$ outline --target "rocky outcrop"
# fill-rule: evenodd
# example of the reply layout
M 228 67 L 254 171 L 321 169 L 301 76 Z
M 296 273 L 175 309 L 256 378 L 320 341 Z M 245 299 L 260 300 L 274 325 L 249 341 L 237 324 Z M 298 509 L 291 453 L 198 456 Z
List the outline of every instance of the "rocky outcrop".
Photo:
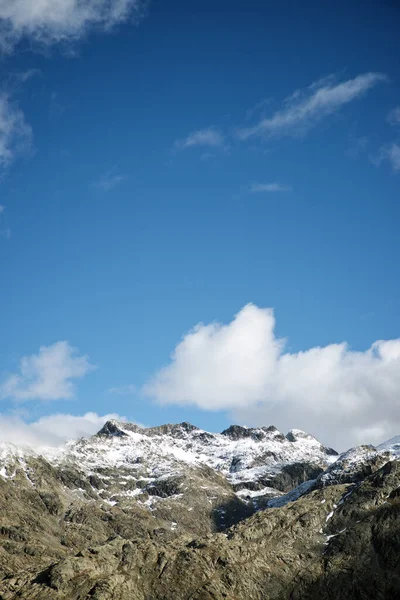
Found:
M 63 558 L 36 573 L 24 573 L 2 581 L 2 598 L 50 599 L 93 598 L 98 600 L 153 599 L 199 600 L 248 599 L 341 600 L 346 597 L 367 600 L 378 598 L 390 600 L 400 595 L 399 561 L 400 539 L 400 502 L 390 495 L 400 486 L 400 465 L 391 461 L 359 485 L 335 485 L 315 491 L 284 507 L 259 512 L 229 530 L 228 534 L 216 534 L 194 538 L 184 535 L 169 541 L 161 539 L 128 539 L 120 534 L 99 545 L 89 545 L 74 555 Z

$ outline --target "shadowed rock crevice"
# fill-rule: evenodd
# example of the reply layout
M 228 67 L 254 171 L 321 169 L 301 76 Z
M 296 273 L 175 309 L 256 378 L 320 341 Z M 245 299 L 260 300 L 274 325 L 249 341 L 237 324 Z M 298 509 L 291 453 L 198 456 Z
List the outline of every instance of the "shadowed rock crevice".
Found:
M 255 510 L 252 503 L 245 503 L 236 497 L 232 497 L 227 501 L 220 504 L 213 509 L 213 513 L 214 530 L 217 532 L 222 532 L 235 525 L 254 514 Z

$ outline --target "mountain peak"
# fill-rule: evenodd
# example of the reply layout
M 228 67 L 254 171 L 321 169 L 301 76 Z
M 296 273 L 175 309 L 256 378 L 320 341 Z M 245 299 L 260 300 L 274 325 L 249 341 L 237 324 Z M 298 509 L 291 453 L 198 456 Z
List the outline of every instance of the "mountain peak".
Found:
M 150 437 L 161 435 L 167 435 L 173 437 L 183 437 L 194 431 L 199 431 L 199 428 L 187 422 L 183 422 L 175 424 L 174 423 L 145 428 L 136 425 L 138 424 L 112 419 L 106 422 L 96 435 L 101 436 L 114 436 L 118 437 L 127 436 L 131 433 L 138 433 Z
M 237 425 L 232 425 L 220 433 L 220 434 L 228 437 L 233 440 L 241 439 L 242 438 L 251 437 L 253 430 L 249 428 L 243 426 Z
M 106 422 L 96 435 L 101 436 L 115 436 L 120 437 L 129 435 L 128 432 L 136 432 L 140 431 L 140 427 L 135 424 L 111 419 Z
M 283 435 L 276 427 L 272 425 L 268 427 L 251 428 L 239 425 L 232 425 L 220 433 L 234 441 L 246 438 L 251 438 L 255 440 L 263 440 L 271 437 L 275 439 L 285 440 Z
M 304 439 L 312 441 L 317 441 L 316 438 L 300 429 L 292 429 L 287 433 L 286 438 L 287 439 L 292 442 L 295 442 L 301 439 Z
M 200 429 L 188 422 L 184 421 L 184 422 L 173 424 L 166 424 L 158 426 L 143 429 L 142 432 L 143 433 L 150 436 L 157 435 L 169 435 L 173 437 L 181 437 L 185 435 L 194 431 L 198 431 Z

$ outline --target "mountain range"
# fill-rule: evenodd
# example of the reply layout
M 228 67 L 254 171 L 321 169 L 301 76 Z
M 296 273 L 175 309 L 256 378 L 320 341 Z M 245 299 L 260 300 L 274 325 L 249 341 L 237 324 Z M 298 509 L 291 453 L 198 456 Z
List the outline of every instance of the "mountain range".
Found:
M 106 422 L 96 435 L 72 441 L 59 448 L 43 448 L 38 451 L 0 442 L 0 599 L 195 600 L 283 600 L 399 599 L 400 593 L 400 436 L 378 446 L 359 446 L 341 454 L 322 445 L 315 437 L 294 428 L 285 435 L 274 427 L 246 428 L 235 424 L 219 434 L 204 431 L 186 422 L 149 428 L 114 420 Z

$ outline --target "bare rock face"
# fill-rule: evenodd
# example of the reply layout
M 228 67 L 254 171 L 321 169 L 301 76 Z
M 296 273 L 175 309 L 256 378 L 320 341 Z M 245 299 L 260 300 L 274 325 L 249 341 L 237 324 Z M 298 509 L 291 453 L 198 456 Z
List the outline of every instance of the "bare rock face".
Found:
M 252 429 L 233 426 L 221 434 L 207 433 L 187 423 L 142 429 L 135 425 L 110 421 L 93 437 L 68 444 L 65 448 L 45 451 L 43 455 L 9 446 L 0 447 L 0 599 L 9 600 L 16 598 L 52 600 L 196 600 L 249 599 L 292 600 L 393 599 L 400 596 L 400 453 L 395 445 L 355 448 L 337 458 L 312 437 L 296 429 L 284 437 L 275 427 Z

